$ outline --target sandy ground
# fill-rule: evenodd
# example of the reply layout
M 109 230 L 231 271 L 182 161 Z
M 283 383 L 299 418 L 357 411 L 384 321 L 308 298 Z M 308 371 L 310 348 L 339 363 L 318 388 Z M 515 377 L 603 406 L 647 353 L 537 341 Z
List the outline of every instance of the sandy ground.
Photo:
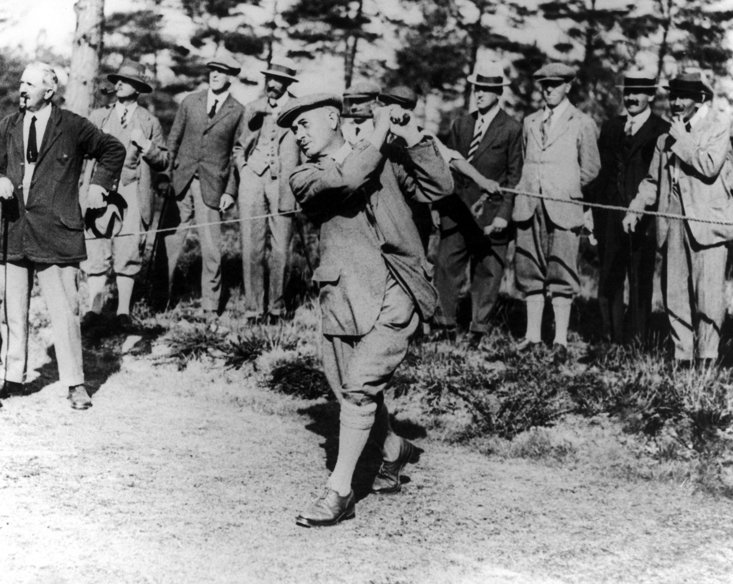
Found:
M 401 495 L 364 497 L 358 501 L 356 519 L 331 528 L 305 529 L 295 525 L 295 515 L 323 485 L 334 456 L 336 411 L 332 402 L 299 400 L 259 388 L 240 372 L 224 370 L 218 363 L 193 363 L 183 371 L 155 363 L 150 355 L 124 355 L 102 352 L 91 376 L 96 391 L 92 410 L 71 411 L 59 382 L 35 381 L 33 395 L 6 399 L 0 414 L 0 580 L 3 584 L 198 583 L 371 583 L 375 584 L 470 583 L 733 583 L 733 502 L 697 493 L 683 486 L 651 482 L 633 483 L 527 461 L 494 459 L 414 433 L 425 452 L 419 464 L 409 467 Z M 374 465 L 367 462 L 359 480 L 367 484 Z M 43 373 L 53 380 L 54 364 Z

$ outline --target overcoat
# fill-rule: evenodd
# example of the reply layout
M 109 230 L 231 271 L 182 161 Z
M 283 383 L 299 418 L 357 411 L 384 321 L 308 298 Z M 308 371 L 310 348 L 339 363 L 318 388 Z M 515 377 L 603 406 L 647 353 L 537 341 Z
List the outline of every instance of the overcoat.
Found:
M 362 336 L 371 330 L 380 311 L 385 294 L 388 270 L 412 298 L 422 319 L 431 318 L 436 306 L 437 294 L 429 279 L 430 265 L 427 261 L 406 198 L 413 198 L 424 203 L 433 202 L 452 193 L 454 185 L 449 168 L 431 138 L 425 137 L 419 144 L 403 149 L 388 145 L 379 150 L 366 140 L 358 142 L 341 164 L 329 156 L 298 166 L 291 176 L 290 183 L 297 200 L 306 214 L 320 224 L 320 264 L 312 277 L 320 286 L 320 301 L 323 317 L 323 335 Z
M 79 198 L 79 182 L 85 157 L 97 159 L 90 182 L 109 190 L 115 190 L 125 156 L 125 148 L 117 139 L 101 131 L 87 119 L 53 105 L 49 120 L 40 146 L 36 166 L 27 198 L 22 191 L 25 157 L 23 138 L 23 112 L 17 112 L 0 120 L 0 175 L 8 178 L 15 187 L 14 200 L 2 206 L 9 219 L 7 257 L 8 261 L 20 261 L 24 259 L 40 263 L 60 264 L 77 263 L 85 259 L 84 225 Z
M 570 104 L 557 119 L 553 121 L 545 144 L 542 143 L 541 127 L 543 114 L 541 109 L 524 119 L 523 130 L 524 166 L 517 190 L 540 194 L 555 198 L 578 201 L 583 199 L 583 188 L 595 178 L 600 168 L 600 158 L 597 143 L 597 128 L 593 119 Z M 549 199 L 544 201 L 546 211 L 554 224 L 564 229 L 580 228 L 583 224 L 583 206 Z M 522 195 L 516 195 L 512 219 L 517 222 L 524 222 L 531 218 L 540 202 L 539 198 Z
M 154 188 L 153 176 L 155 172 L 161 172 L 165 170 L 167 165 L 167 153 L 165 149 L 162 129 L 159 119 L 139 104 L 133 111 L 127 124 L 128 132 L 138 128 L 142 131 L 144 136 L 152 142 L 151 149 L 141 155 L 138 149 L 129 143 L 125 144 L 126 152 L 125 168 L 134 168 L 137 182 L 137 197 L 142 220 L 145 225 L 150 225 L 153 214 Z M 89 118 L 98 128 L 102 129 L 114 111 L 114 104 L 106 107 L 93 110 Z M 92 174 L 96 163 L 92 162 L 85 168 L 81 191 L 82 208 L 85 208 L 86 196 Z
M 646 177 L 639 186 L 638 193 L 630 205 L 630 209 L 641 210 L 658 203 L 658 212 L 668 212 L 672 198 L 673 177 L 677 174 L 683 214 L 689 217 L 711 221 L 722 221 L 733 224 L 733 201 L 730 196 L 733 185 L 733 168 L 729 130 L 730 118 L 720 110 L 710 109 L 707 115 L 686 134 L 675 140 L 666 133 L 658 138 L 652 160 Z M 697 221 L 687 221 L 688 232 L 699 246 L 717 245 L 733 239 L 733 225 L 719 225 Z M 664 245 L 669 227 L 669 219 L 657 217 L 657 243 L 660 248 Z M 680 171 L 674 170 L 677 164 Z
M 202 90 L 185 97 L 176 114 L 168 139 L 168 147 L 172 170 L 172 185 L 177 196 L 181 197 L 196 174 L 201 182 L 202 196 L 206 205 L 215 209 L 219 207 L 221 195 L 225 193 L 236 196 L 236 178 L 232 170 L 232 154 L 235 141 L 243 130 L 244 107 L 229 94 L 212 119 L 208 119 L 207 110 L 207 90 Z

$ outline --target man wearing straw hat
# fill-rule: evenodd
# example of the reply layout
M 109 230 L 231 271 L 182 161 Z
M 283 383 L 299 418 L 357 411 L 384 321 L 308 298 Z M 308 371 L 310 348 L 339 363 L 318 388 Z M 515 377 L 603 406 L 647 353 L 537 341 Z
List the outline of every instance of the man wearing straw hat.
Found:
M 642 181 L 623 221 L 627 233 L 638 229 L 640 214 L 632 212 L 657 207 L 658 212 L 695 218 L 703 221 L 657 218 L 657 244 L 663 256 L 662 288 L 674 346 L 674 359 L 680 366 L 690 366 L 695 360 L 702 365 L 712 364 L 717 359 L 721 328 L 726 309 L 724 290 L 727 253 L 726 242 L 733 238 L 733 211 L 730 194 L 733 183 L 733 168 L 731 164 L 730 121 L 727 115 L 711 107 L 712 90 L 699 72 L 686 72 L 669 81 L 669 96 L 673 121 L 668 133 L 659 137 L 646 178 Z M 716 220 L 729 223 L 725 225 L 715 225 Z
M 523 127 L 524 164 L 517 190 L 529 193 L 517 195 L 512 217 L 516 224 L 515 274 L 517 286 L 525 298 L 527 321 L 525 337 L 517 346 L 518 351 L 528 351 L 539 347 L 541 342 L 541 327 L 546 295 L 551 298 L 555 327 L 552 354 L 554 363 L 562 365 L 568 358 L 567 337 L 572 300 L 579 290 L 580 282 L 577 265 L 580 233 L 586 221 L 582 205 L 583 190 L 598 174 L 600 161 L 597 144 L 598 130 L 591 117 L 581 112 L 570 103 L 568 96 L 576 70 L 562 63 L 550 63 L 539 69 L 533 76 L 539 87 L 545 107 L 524 119 Z
M 436 286 L 439 292 L 441 312 L 436 324 L 455 331 L 459 292 L 465 283 L 467 267 L 470 274 L 470 290 L 472 307 L 469 344 L 477 348 L 482 337 L 488 330 L 488 321 L 497 299 L 503 272 L 510 233 L 509 225 L 515 194 L 503 191 L 499 187 L 515 187 L 520 177 L 522 165 L 521 125 L 503 110 L 500 103 L 502 93 L 507 85 L 501 66 L 495 63 L 479 63 L 467 80 L 472 85 L 477 109 L 456 119 L 451 127 L 447 143 L 448 147 L 458 151 L 483 179 L 478 182 L 471 180 L 462 173 L 457 177 L 455 195 L 441 201 L 435 206 L 441 215 L 440 234 L 436 271 Z M 479 217 L 474 217 L 470 210 L 478 203 L 484 205 Z
M 239 206 L 245 300 L 245 316 L 250 320 L 268 319 L 272 324 L 285 315 L 284 290 L 289 258 L 289 250 L 293 229 L 293 211 L 296 205 L 287 179 L 299 161 L 299 151 L 292 134 L 286 129 L 277 127 L 276 116 L 293 96 L 288 87 L 297 82 L 295 64 L 287 58 L 273 58 L 268 68 L 262 71 L 265 81 L 265 96 L 245 106 L 243 130 L 235 146 L 235 160 L 239 175 L 238 207 Z M 247 218 L 269 214 L 266 218 L 251 220 Z
M 141 64 L 125 59 L 116 73 L 106 76 L 113 83 L 117 100 L 115 104 L 94 110 L 89 119 L 103 131 L 114 136 L 125 146 L 127 154 L 114 200 L 108 200 L 107 209 L 100 212 L 93 209 L 85 210 L 88 260 L 81 267 L 87 275 L 90 306 L 82 321 L 82 328 L 102 324 L 101 314 L 104 302 L 106 281 L 110 268 L 114 275 L 118 295 L 115 326 L 123 331 L 131 328 L 130 308 L 135 278 L 140 271 L 145 240 L 144 231 L 150 227 L 153 213 L 153 174 L 165 169 L 167 162 L 162 130 L 159 119 L 138 103 L 139 95 L 153 92 L 145 76 L 145 67 Z M 81 189 L 82 208 L 86 207 L 85 200 L 93 170 L 93 162 L 87 165 Z
M 168 153 L 172 175 L 172 186 L 175 197 L 174 204 L 168 206 L 166 216 L 161 218 L 161 227 L 170 230 L 163 235 L 160 257 L 166 264 L 168 298 L 170 299 L 174 271 L 190 226 L 196 220 L 202 259 L 201 288 L 201 305 L 206 316 L 215 316 L 220 308 L 221 290 L 221 214 L 233 205 L 236 191 L 236 178 L 231 165 L 232 154 L 236 139 L 243 131 L 244 108 L 230 93 L 232 78 L 238 74 L 241 68 L 234 56 L 221 47 L 207 63 L 209 85 L 208 89 L 193 93 L 184 98 L 176 114 L 168 139 Z
M 634 235 L 624 233 L 622 222 L 624 211 L 594 209 L 594 232 L 597 238 L 600 263 L 600 273 L 598 285 L 598 300 L 601 313 L 604 337 L 615 343 L 624 343 L 624 287 L 627 276 L 629 285 L 628 325 L 633 340 L 642 340 L 646 338 L 652 301 L 656 248 L 653 217 L 642 217 Z M 669 129 L 669 124 L 651 111 L 651 104 L 658 88 L 653 73 L 634 69 L 625 74 L 622 87 L 625 113 L 610 119 L 603 125 L 599 141 L 601 170 L 589 189 L 591 201 L 599 203 L 627 207 L 636 194 L 639 185 L 647 173 L 658 137 Z

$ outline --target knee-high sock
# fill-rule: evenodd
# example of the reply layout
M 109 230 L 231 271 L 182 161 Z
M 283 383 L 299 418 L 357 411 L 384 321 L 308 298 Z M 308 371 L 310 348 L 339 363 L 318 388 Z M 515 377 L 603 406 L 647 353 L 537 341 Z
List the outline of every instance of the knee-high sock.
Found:
M 96 313 L 101 313 L 104 304 L 105 290 L 107 275 L 95 275 L 87 277 L 90 306 L 90 310 Z
M 570 317 L 572 299 L 565 297 L 553 297 L 552 302 L 555 320 L 555 335 L 554 342 L 563 345 L 567 345 L 567 336 Z
M 527 324 L 525 338 L 533 342 L 541 342 L 541 329 L 545 300 L 544 294 L 534 294 L 526 298 Z
M 378 408 L 375 417 L 375 422 L 372 431 L 372 436 L 377 443 L 381 450 L 383 459 L 387 461 L 394 461 L 399 457 L 402 440 L 393 430 L 391 426 L 388 409 L 383 401 Z
M 339 446 L 338 455 L 336 465 L 328 481 L 329 487 L 337 492 L 342 496 L 348 495 L 351 491 L 351 484 L 355 468 L 359 458 L 368 440 L 370 433 L 370 429 L 362 429 L 349 427 L 342 424 L 340 425 Z
M 117 313 L 118 315 L 130 313 L 130 307 L 134 284 L 134 279 L 135 278 L 118 274 L 116 278 L 116 282 L 118 293 L 118 304 Z

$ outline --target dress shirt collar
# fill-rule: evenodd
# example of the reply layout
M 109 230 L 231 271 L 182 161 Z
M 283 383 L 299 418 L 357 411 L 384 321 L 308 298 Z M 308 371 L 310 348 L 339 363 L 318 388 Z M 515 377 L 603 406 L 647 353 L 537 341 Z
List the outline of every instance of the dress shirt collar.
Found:
M 544 121 L 548 119 L 552 114 L 552 120 L 553 122 L 559 118 L 567 110 L 570 105 L 570 101 L 565 97 L 562 102 L 553 109 L 546 107 L 543 109 L 542 120 Z
M 207 105 L 206 109 L 208 113 L 215 101 L 217 102 L 217 107 L 216 111 L 218 112 L 226 99 L 228 98 L 230 92 L 227 90 L 219 94 L 215 94 L 210 88 L 207 92 Z
M 500 106 L 499 101 L 486 112 L 487 113 L 482 114 L 479 112 L 477 112 L 477 124 L 480 124 L 485 133 L 486 129 L 494 119 L 500 110 Z
M 128 121 L 137 107 L 138 106 L 137 102 L 132 102 L 125 105 L 119 102 L 116 102 L 114 107 L 117 114 L 121 120 L 123 114 L 126 109 L 127 113 L 127 117 L 126 120 Z
M 652 108 L 648 107 L 640 113 L 634 116 L 627 113 L 627 117 L 625 125 L 625 133 L 635 135 L 644 123 L 650 118 L 651 114 L 651 109 Z
M 692 128 L 696 127 L 708 114 L 710 110 L 709 103 L 703 103 L 700 107 L 690 119 L 689 123 Z
M 30 120 L 34 115 L 36 118 L 36 124 L 37 128 L 40 125 L 45 128 L 50 118 L 51 113 L 52 109 L 51 104 L 48 104 L 34 113 L 28 110 L 25 110 L 24 117 L 24 122 L 30 124 Z M 42 135 L 38 132 L 39 134 L 39 140 Z

